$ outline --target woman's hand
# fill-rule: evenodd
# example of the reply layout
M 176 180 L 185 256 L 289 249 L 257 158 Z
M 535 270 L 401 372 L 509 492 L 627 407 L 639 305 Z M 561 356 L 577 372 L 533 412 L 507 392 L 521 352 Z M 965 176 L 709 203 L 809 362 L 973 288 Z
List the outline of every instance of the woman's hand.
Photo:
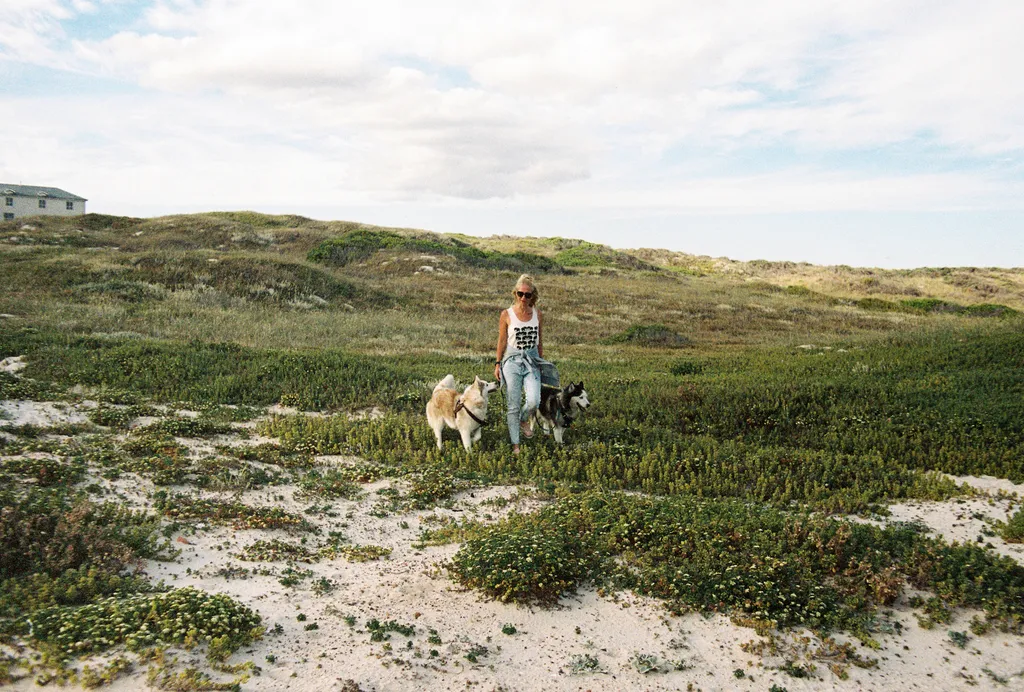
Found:
M 501 368 L 500 364 L 496 364 L 494 370 L 494 376 L 496 380 L 500 382 L 501 376 Z

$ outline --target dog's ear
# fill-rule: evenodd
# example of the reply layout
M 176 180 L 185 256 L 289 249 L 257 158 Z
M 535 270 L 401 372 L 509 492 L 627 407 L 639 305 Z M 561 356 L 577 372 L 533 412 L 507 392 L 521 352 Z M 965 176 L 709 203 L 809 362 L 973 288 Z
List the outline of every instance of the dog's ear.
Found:
M 479 376 L 475 376 L 474 382 L 474 386 L 482 393 L 485 387 L 485 382 L 480 379 Z

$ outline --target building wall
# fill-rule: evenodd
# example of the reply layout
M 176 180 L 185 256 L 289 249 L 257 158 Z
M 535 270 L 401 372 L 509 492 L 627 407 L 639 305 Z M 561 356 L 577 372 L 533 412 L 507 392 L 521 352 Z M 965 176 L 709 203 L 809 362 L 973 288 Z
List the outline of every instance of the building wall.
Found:
M 48 197 L 31 197 L 15 195 L 11 196 L 0 194 L 0 218 L 9 219 L 8 214 L 14 214 L 14 218 L 42 215 L 69 216 L 81 215 L 86 213 L 84 200 L 70 200 Z M 39 200 L 45 200 L 45 208 L 39 207 Z M 67 209 L 67 202 L 72 203 L 73 209 Z M 13 201 L 12 205 L 7 205 L 9 200 Z

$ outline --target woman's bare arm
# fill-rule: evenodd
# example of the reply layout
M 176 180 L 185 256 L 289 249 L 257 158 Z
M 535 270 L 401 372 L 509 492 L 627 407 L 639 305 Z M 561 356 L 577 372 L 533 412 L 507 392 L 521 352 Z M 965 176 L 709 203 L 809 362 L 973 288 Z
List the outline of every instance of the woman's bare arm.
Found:
M 542 332 L 543 322 L 542 315 L 539 310 L 537 310 L 538 324 L 538 340 L 537 345 L 538 355 L 543 358 Z
M 508 318 L 507 311 L 502 310 L 499 320 L 499 330 L 497 342 L 496 353 L 495 378 L 500 380 L 500 364 L 507 345 Z

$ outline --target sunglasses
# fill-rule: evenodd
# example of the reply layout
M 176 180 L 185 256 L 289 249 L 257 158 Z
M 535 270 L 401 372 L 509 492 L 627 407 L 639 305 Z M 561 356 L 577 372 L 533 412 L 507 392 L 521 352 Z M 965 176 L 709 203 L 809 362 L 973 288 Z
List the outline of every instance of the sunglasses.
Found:
M 528 292 L 516 291 L 516 295 L 521 298 L 531 299 L 533 297 L 533 293 L 532 292 Z

